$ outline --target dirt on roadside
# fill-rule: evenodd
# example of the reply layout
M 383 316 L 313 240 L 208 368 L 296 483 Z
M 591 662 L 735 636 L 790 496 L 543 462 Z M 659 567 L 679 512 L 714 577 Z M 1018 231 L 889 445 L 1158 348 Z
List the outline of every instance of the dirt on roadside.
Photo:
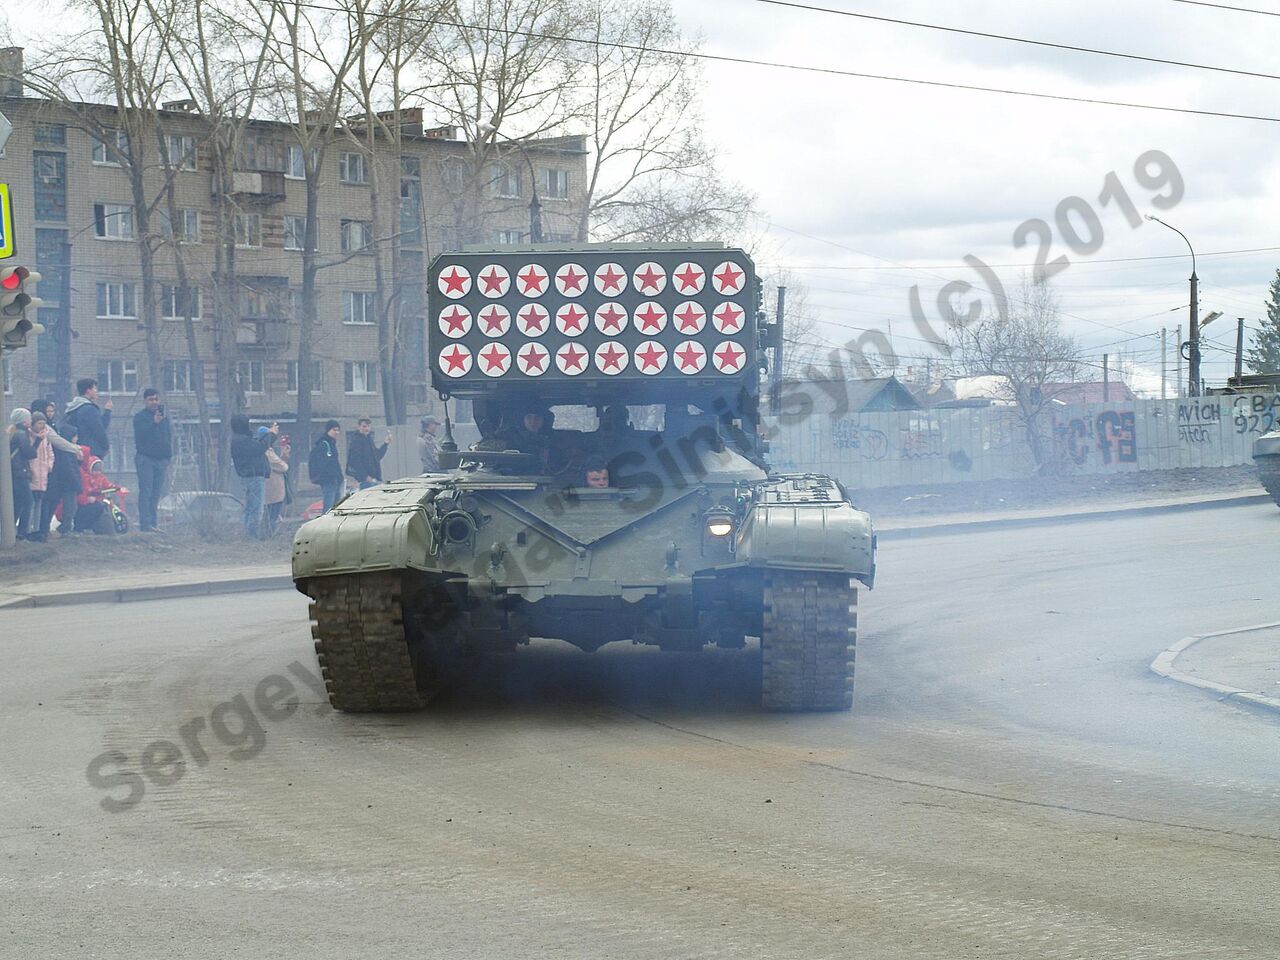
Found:
M 906 518 L 1058 508 L 1117 508 L 1181 496 L 1206 496 L 1263 493 L 1254 466 L 1140 472 L 1125 474 L 1031 478 L 1015 480 L 975 481 L 927 486 L 876 488 L 850 491 L 856 504 L 875 518 Z

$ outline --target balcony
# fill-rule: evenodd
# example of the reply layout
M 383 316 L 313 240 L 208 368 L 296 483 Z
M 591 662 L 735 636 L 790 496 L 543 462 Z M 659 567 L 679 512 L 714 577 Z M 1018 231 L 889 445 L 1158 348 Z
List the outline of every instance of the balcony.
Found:
M 239 349 L 246 352 L 268 352 L 286 348 L 290 345 L 289 324 L 287 318 L 275 317 L 263 318 L 257 317 L 241 318 L 236 329 L 236 342 Z
M 258 170 L 236 170 L 232 172 L 231 196 L 240 201 L 257 200 L 263 203 L 274 203 L 283 202 L 285 198 L 285 180 L 283 172 Z M 217 197 L 218 183 L 216 177 L 213 182 L 212 194 Z

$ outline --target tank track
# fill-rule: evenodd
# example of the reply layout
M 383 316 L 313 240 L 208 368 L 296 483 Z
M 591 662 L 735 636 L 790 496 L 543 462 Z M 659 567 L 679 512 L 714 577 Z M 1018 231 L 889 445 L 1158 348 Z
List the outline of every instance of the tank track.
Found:
M 798 571 L 767 571 L 764 583 L 764 612 L 762 636 L 762 707 L 776 711 L 846 711 L 852 707 L 856 634 L 856 589 L 849 575 Z
M 338 710 L 353 712 L 381 712 L 413 710 L 425 707 L 428 697 L 421 692 L 405 634 L 401 601 L 401 577 L 396 571 L 315 578 L 310 584 L 312 630 L 318 660 L 332 706 Z
M 1278 505 L 1280 505 L 1280 456 L 1260 456 L 1255 459 L 1260 481 L 1267 492 Z

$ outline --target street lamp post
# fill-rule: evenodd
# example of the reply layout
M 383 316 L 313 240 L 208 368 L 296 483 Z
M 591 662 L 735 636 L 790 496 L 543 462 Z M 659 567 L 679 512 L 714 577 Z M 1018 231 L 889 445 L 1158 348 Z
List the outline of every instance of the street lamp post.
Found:
M 1194 397 L 1200 395 L 1200 336 L 1198 306 L 1198 279 L 1195 267 L 1195 257 L 1194 250 L 1187 237 L 1181 231 L 1155 216 L 1148 214 L 1145 219 L 1161 224 L 1174 231 L 1187 243 L 1192 259 L 1192 272 L 1189 280 L 1190 286 L 1189 334 L 1187 357 L 1189 369 L 1188 384 L 1188 395 Z M 1179 343 L 1179 353 L 1183 346 Z
M 530 241 L 535 244 L 543 242 L 541 211 L 541 203 L 539 195 L 536 172 L 533 164 L 523 144 L 517 146 L 530 169 L 531 185 L 530 218 Z

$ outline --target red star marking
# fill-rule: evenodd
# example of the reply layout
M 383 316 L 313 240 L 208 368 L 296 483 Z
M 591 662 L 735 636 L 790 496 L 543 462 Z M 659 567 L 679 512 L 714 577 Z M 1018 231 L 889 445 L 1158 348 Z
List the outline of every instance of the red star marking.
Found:
M 612 368 L 621 370 L 621 361 L 626 355 L 624 351 L 620 350 L 613 344 L 607 344 L 597 355 L 597 360 L 602 364 L 602 369 L 606 371 Z
M 495 291 L 500 292 L 508 279 L 504 274 L 498 272 L 497 267 L 491 266 L 487 275 L 481 275 L 480 278 L 484 285 L 484 294 Z
M 450 335 L 465 332 L 465 325 L 469 317 L 468 313 L 458 306 L 454 306 L 448 315 L 442 315 L 441 319 L 448 327 L 446 333 Z
M 679 282 L 681 292 L 690 291 L 696 292 L 701 286 L 703 278 L 703 272 L 692 264 L 687 264 L 682 272 L 674 274 L 675 279 Z
M 465 369 L 469 354 L 459 346 L 454 345 L 452 354 L 448 354 L 442 353 L 441 358 L 448 366 L 446 373 L 452 373 L 454 370 Z
M 548 358 L 549 354 L 545 351 L 541 351 L 534 345 L 530 345 L 518 356 L 526 373 L 535 370 L 542 372 L 544 364 Z
M 559 317 L 562 326 L 566 333 L 570 329 L 580 332 L 583 330 L 583 324 L 587 316 L 585 312 L 580 310 L 575 306 L 571 306 L 566 310 Z
M 519 274 L 517 278 L 521 286 L 521 291 L 527 295 L 531 292 L 541 295 L 543 285 L 547 282 L 548 276 L 544 273 L 539 271 L 534 265 L 529 265 L 523 274 Z
M 562 271 L 557 277 L 566 292 L 572 289 L 582 293 L 582 285 L 586 278 L 586 273 L 576 273 L 571 265 Z
M 718 328 L 723 332 L 728 333 L 735 332 L 740 328 L 743 315 L 743 311 L 731 303 L 725 303 L 715 313 L 715 317 L 718 322 Z
M 520 313 L 519 317 L 523 324 L 523 328 L 526 333 L 543 333 L 550 315 L 535 305 L 528 307 Z
M 735 270 L 731 263 L 725 263 L 722 268 L 721 272 L 715 275 L 715 279 L 719 285 L 722 291 L 736 291 L 740 285 L 743 275 L 742 271 Z
M 612 288 L 621 292 L 621 281 L 625 278 L 625 274 L 614 272 L 613 265 L 610 263 L 607 267 L 607 272 L 597 272 L 596 279 L 600 286 L 602 293 Z
M 467 274 L 461 271 L 455 266 L 449 275 L 442 274 L 439 279 L 445 283 L 445 294 L 459 293 L 460 294 L 464 293 L 469 278 Z
M 637 351 L 635 355 L 637 360 L 640 362 L 642 370 L 652 369 L 660 369 L 659 362 L 664 355 L 664 351 L 655 344 L 648 344 L 642 349 Z
M 675 352 L 679 365 L 681 369 L 696 368 L 702 360 L 703 354 L 692 344 L 687 344 L 684 348 Z
M 597 317 L 602 322 L 600 328 L 602 332 L 620 331 L 627 315 L 614 304 L 609 304 L 598 312 Z
M 661 330 L 661 321 L 665 317 L 661 309 L 652 304 L 647 304 L 643 311 L 639 311 L 635 314 L 636 318 L 641 324 L 641 331 L 646 332 L 651 330 L 656 331 Z
M 562 361 L 565 368 L 575 368 L 582 369 L 587 355 L 586 350 L 580 350 L 572 345 L 562 350 L 559 356 Z
M 698 332 L 705 316 L 696 304 L 690 303 L 684 306 L 681 311 L 677 311 L 674 315 L 678 321 L 678 328 L 680 332 Z
M 480 319 L 484 322 L 486 334 L 492 333 L 496 330 L 501 332 L 507 320 L 507 315 L 496 306 L 491 306 L 485 313 L 480 315 Z
M 654 269 L 653 266 L 648 266 L 646 273 L 636 273 L 636 280 L 642 291 L 652 289 L 656 291 L 659 287 L 658 281 L 662 278 L 662 274 Z
M 485 364 L 486 372 L 497 368 L 501 370 L 509 359 L 509 355 L 505 349 L 496 344 L 492 344 L 479 354 L 480 358 Z
M 735 370 L 739 367 L 742 359 L 745 355 L 745 352 L 740 350 L 735 351 L 733 344 L 726 343 L 716 352 L 715 357 L 719 362 L 722 368 L 731 368 Z

